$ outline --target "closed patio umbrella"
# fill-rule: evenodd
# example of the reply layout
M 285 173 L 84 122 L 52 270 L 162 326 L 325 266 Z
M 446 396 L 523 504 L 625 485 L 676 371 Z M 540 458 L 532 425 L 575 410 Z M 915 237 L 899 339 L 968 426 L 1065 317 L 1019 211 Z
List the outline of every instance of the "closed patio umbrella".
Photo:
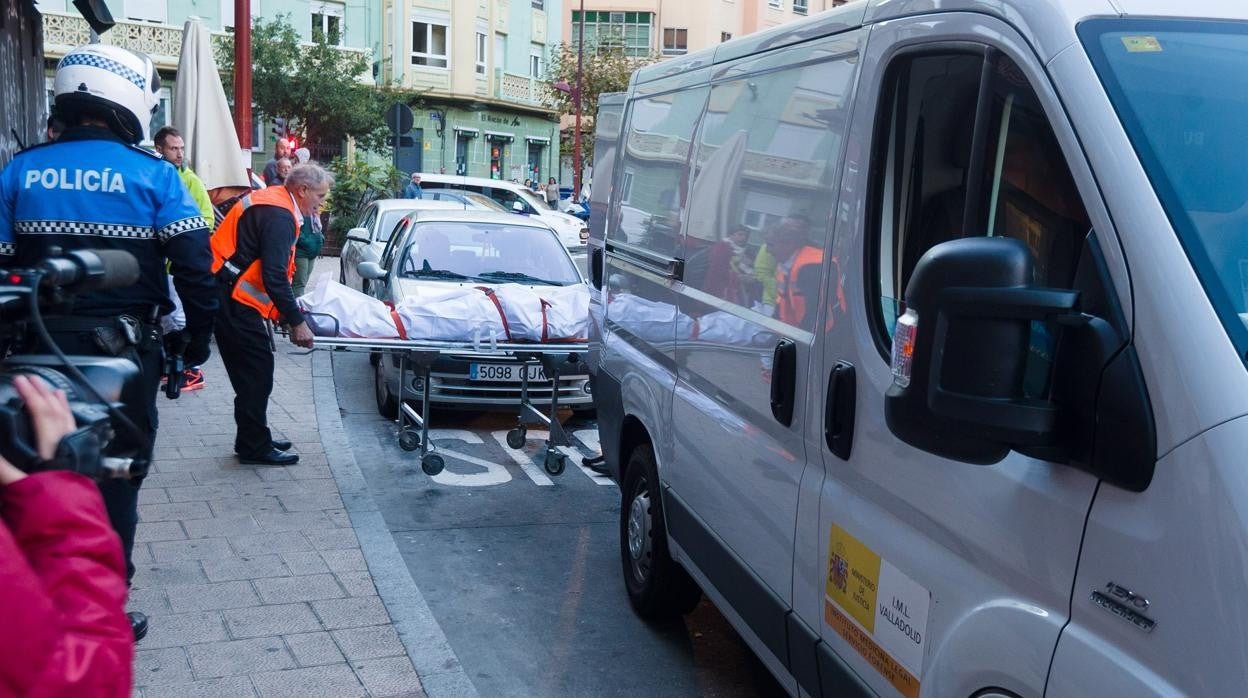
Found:
M 700 167 L 690 188 L 688 219 L 687 225 L 688 235 L 712 242 L 722 239 L 727 232 L 730 217 L 736 203 L 742 195 L 741 182 L 742 170 L 746 153 L 747 131 L 739 130 L 731 135 Z
M 242 161 L 240 145 L 215 59 L 209 33 L 196 17 L 185 23 L 175 91 L 173 124 L 182 134 L 186 147 L 186 161 L 203 181 L 215 203 L 250 189 L 245 165 Z

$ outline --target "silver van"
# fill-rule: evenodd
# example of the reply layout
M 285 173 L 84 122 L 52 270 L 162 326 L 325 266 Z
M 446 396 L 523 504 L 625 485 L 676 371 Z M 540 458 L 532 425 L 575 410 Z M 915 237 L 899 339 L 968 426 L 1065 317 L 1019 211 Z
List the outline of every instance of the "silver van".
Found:
M 629 86 L 613 169 L 600 260 L 590 273 L 605 300 L 600 333 L 594 337 L 595 395 L 604 454 L 621 489 L 620 546 L 624 582 L 634 609 L 645 618 L 680 614 L 708 594 L 790 693 L 812 695 L 993 696 L 1242 695 L 1248 685 L 1248 73 L 1248 4 L 1226 0 L 867 0 L 638 71 Z

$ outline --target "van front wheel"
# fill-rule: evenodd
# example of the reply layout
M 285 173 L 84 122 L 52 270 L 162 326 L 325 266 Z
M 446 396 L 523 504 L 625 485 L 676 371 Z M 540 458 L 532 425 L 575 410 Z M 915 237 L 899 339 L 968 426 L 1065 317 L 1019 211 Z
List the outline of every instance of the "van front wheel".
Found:
M 701 591 L 683 568 L 670 557 L 656 465 L 651 447 L 647 444 L 636 447 L 630 456 L 624 481 L 620 525 L 621 559 L 626 589 L 635 612 L 643 618 L 656 619 L 678 616 L 691 611 L 701 599 Z

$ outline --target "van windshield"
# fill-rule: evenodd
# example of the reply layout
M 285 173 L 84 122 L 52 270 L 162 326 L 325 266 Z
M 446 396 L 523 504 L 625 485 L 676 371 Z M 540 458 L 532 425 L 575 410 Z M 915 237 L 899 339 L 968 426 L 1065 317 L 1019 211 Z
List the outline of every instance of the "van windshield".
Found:
M 1093 20 L 1080 25 L 1079 35 L 1174 228 L 1205 289 L 1241 356 L 1248 351 L 1248 90 L 1248 22 L 1173 20 Z

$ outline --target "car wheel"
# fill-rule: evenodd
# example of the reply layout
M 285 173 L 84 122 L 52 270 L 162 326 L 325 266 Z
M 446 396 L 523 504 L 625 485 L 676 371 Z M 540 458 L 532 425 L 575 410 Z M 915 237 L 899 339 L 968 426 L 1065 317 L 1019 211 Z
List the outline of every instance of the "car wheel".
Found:
M 622 489 L 622 502 L 620 524 L 620 550 L 625 585 L 633 610 L 645 619 L 664 619 L 688 613 L 697 605 L 701 597 L 701 590 L 683 568 L 670 557 L 659 482 L 652 447 L 647 443 L 634 449 L 629 459 Z
M 375 393 L 377 408 L 380 414 L 388 419 L 394 420 L 398 418 L 399 405 L 398 398 L 390 392 L 385 373 L 384 360 L 376 362 L 374 371 L 375 383 Z

